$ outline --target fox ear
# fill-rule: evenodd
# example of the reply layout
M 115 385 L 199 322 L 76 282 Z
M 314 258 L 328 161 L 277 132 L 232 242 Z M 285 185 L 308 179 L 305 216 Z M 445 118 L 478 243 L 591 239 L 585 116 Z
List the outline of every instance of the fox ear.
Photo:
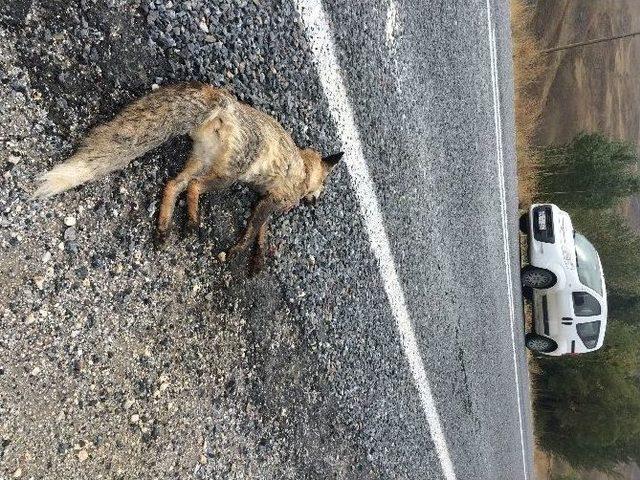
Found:
M 342 157 L 344 153 L 345 152 L 337 152 L 339 153 L 332 154 L 323 158 L 322 159 L 323 162 L 327 164 L 330 168 L 333 168 L 339 161 Z

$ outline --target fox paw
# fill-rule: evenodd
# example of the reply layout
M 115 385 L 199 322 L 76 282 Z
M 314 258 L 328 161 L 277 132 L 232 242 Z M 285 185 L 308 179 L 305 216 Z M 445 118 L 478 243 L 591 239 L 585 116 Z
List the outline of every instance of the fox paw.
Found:
M 199 234 L 201 230 L 201 227 L 199 222 L 191 220 L 188 220 L 188 221 L 185 228 L 187 234 L 191 235 L 195 234 Z
M 250 263 L 249 268 L 250 275 L 254 276 L 260 273 L 264 269 L 265 263 L 265 255 L 262 253 L 257 253 L 252 256 Z
M 154 242 L 157 246 L 161 246 L 165 245 L 169 235 L 169 231 L 167 230 L 163 230 L 157 229 L 155 232 L 154 238 Z

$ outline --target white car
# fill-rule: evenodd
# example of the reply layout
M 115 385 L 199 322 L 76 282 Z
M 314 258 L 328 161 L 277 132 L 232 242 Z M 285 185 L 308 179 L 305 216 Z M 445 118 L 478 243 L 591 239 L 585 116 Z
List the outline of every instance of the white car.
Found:
M 603 344 L 607 320 L 607 306 L 605 282 L 599 256 L 593 245 L 582 235 L 574 230 L 570 216 L 554 204 L 535 204 L 520 218 L 520 228 L 528 237 L 530 265 L 523 267 L 521 275 L 524 295 L 533 301 L 534 331 L 526 335 L 525 342 L 528 348 L 537 352 L 555 356 L 585 353 L 599 349 Z

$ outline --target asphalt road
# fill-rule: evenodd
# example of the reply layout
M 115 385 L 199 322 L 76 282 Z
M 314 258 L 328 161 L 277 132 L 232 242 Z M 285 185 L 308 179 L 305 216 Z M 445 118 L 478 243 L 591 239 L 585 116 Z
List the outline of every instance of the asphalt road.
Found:
M 250 278 L 242 261 L 222 262 L 215 255 L 233 242 L 256 195 L 244 188 L 209 196 L 203 203 L 203 231 L 196 237 L 175 229 L 166 247 L 157 250 L 151 239 L 161 185 L 179 169 L 188 149 L 187 139 L 176 139 L 139 160 L 123 172 L 39 204 L 27 201 L 36 174 L 66 157 L 86 130 L 156 84 L 193 79 L 231 86 L 239 97 L 276 116 L 301 145 L 315 145 L 327 153 L 340 148 L 340 137 L 319 78 L 305 25 L 292 2 L 235 1 L 135 2 L 121 0 L 11 1 L 0 6 L 0 160 L 3 175 L 0 186 L 0 477 L 53 478 L 445 478 L 442 464 L 376 259 L 346 164 L 337 169 L 322 200 L 315 207 L 302 207 L 274 222 L 267 270 Z M 329 1 L 323 2 L 343 79 L 384 226 L 448 453 L 457 479 L 532 479 L 532 435 L 519 289 L 511 59 L 507 2 L 491 2 L 496 39 L 496 75 L 493 79 L 487 8 L 485 1 Z M 499 86 L 501 157 L 496 132 L 494 84 Z

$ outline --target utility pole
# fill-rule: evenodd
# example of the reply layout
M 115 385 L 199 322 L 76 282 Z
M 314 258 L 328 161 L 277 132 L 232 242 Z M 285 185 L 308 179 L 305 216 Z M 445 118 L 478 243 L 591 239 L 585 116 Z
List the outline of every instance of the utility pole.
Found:
M 631 33 L 609 37 L 605 37 L 586 41 L 559 46 L 553 48 L 542 50 L 541 53 L 550 53 L 558 51 L 565 50 L 577 47 L 610 41 L 620 39 L 627 38 L 640 35 L 640 31 Z

